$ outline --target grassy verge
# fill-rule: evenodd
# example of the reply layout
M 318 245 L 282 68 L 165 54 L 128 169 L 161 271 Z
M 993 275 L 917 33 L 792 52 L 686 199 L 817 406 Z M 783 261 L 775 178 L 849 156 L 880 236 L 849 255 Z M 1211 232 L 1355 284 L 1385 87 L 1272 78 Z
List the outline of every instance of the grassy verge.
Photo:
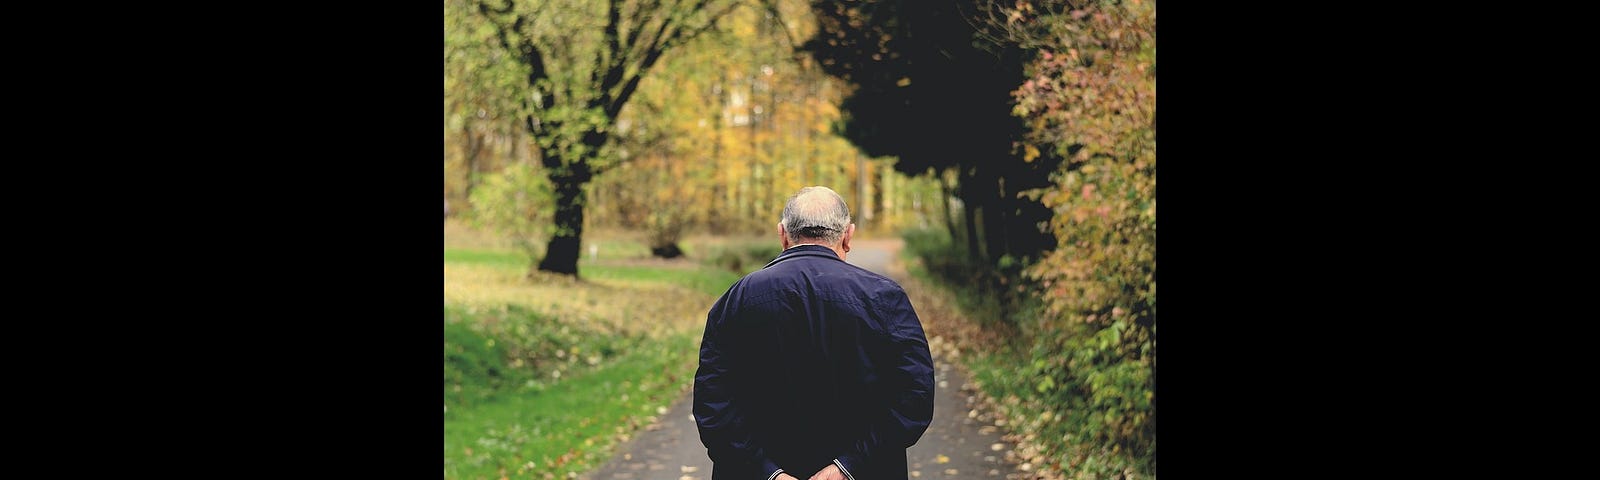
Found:
M 580 261 L 581 280 L 555 276 L 526 276 L 530 260 L 524 252 L 475 244 L 451 245 L 448 231 L 444 257 L 444 459 L 446 479 L 563 478 L 595 468 L 611 455 L 615 446 L 652 421 L 690 388 L 705 311 L 739 276 L 724 269 L 688 261 L 658 261 L 635 256 L 622 247 L 611 251 L 622 256 Z M 611 244 L 627 245 L 626 238 Z
M 570 375 L 520 385 L 493 394 L 476 405 L 452 408 L 446 404 L 444 453 L 445 477 L 467 479 L 529 478 L 554 479 L 591 470 L 610 457 L 613 448 L 639 428 L 650 423 L 684 392 L 692 378 L 698 334 L 690 331 L 644 342 L 599 366 Z
M 669 266 L 665 267 L 642 265 L 591 265 L 579 267 L 586 279 L 616 285 L 637 285 L 650 283 L 679 285 L 715 298 L 722 294 L 741 277 L 725 270 L 696 266 Z M 705 307 L 709 309 L 711 303 L 706 303 Z
M 976 388 L 975 420 L 1000 426 L 1011 432 L 1004 437 L 1017 446 L 1006 454 L 1007 460 L 1022 465 L 1043 479 L 1084 478 L 1154 478 L 1154 465 L 1152 457 L 1136 458 L 1117 446 L 1103 447 L 1103 441 L 1085 434 L 1095 430 L 1086 424 L 1100 422 L 1104 417 L 1123 414 L 1103 399 L 1081 395 L 1081 386 L 1062 381 L 1062 372 L 1092 362 L 1093 349 L 1083 348 L 1084 343 L 1108 340 L 1080 329 L 1051 329 L 1038 319 L 1040 309 L 1037 301 L 1018 294 L 1003 302 L 994 284 L 1015 285 L 1018 278 L 995 272 L 974 272 L 988 267 L 962 264 L 966 253 L 952 246 L 944 236 L 910 234 L 902 254 L 909 277 L 906 285 L 918 309 L 935 313 L 923 316 L 933 344 L 944 344 L 967 371 Z M 1138 378 L 1137 365 L 1121 364 L 1094 371 L 1073 382 L 1115 382 Z M 1006 282 L 990 281 L 996 278 L 1006 278 Z M 937 331 L 941 339 L 932 338 Z

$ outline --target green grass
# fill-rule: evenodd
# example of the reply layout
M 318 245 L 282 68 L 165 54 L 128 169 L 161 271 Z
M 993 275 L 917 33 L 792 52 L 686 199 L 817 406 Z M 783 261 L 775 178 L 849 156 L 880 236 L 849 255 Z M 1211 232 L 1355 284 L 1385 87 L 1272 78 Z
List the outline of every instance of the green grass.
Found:
M 444 261 L 448 263 L 471 264 L 522 269 L 526 269 L 531 263 L 530 258 L 524 252 L 507 250 L 485 250 L 454 248 L 444 248 Z
M 690 268 L 620 265 L 585 265 L 580 263 L 580 275 L 587 279 L 600 281 L 607 280 L 650 283 L 669 283 L 684 286 L 714 297 L 720 297 L 740 276 L 726 270 L 697 266 Z
M 711 265 L 637 258 L 584 260 L 579 263 L 583 281 L 523 278 L 531 260 L 522 252 L 506 249 L 454 247 L 443 250 L 447 281 L 444 315 L 444 461 L 446 479 L 563 478 L 594 469 L 612 455 L 617 443 L 649 423 L 663 409 L 682 397 L 691 383 L 705 311 L 740 275 Z
M 952 298 L 967 318 L 975 320 L 984 327 L 997 327 L 1001 324 L 1014 325 L 1001 303 L 1000 296 L 991 288 L 983 288 L 986 279 L 975 273 L 983 271 L 986 267 L 969 263 L 966 252 L 958 245 L 953 245 L 941 232 L 924 230 L 907 232 L 905 246 L 899 253 L 908 274 L 927 284 L 940 287 Z M 962 276 L 961 280 L 954 280 L 954 276 Z
M 580 277 L 586 280 L 644 283 L 659 283 L 680 285 L 717 297 L 742 276 L 723 269 L 690 263 L 678 265 L 631 265 L 604 261 L 592 262 L 585 259 L 579 262 Z M 525 253 L 514 251 L 493 251 L 446 248 L 444 252 L 444 262 L 449 263 L 484 265 L 507 269 L 526 270 L 531 264 L 531 260 Z
M 515 394 L 501 394 L 473 408 L 445 408 L 445 478 L 566 478 L 569 472 L 586 472 L 607 459 L 623 434 L 645 424 L 661 409 L 676 401 L 692 379 L 699 332 L 690 331 L 646 344 L 596 369 L 566 378 L 543 389 L 526 389 Z
M 1004 299 L 988 280 L 997 278 L 994 267 L 968 264 L 965 251 L 949 241 L 948 236 L 935 231 L 908 231 L 902 257 L 908 265 L 907 271 L 922 284 L 939 290 L 961 311 L 961 316 L 999 335 L 994 344 L 963 344 L 961 360 L 985 395 L 995 400 L 998 413 L 1011 420 L 1009 429 L 1039 448 L 1040 457 L 1033 463 L 1036 468 L 1071 474 L 1076 478 L 1112 478 L 1131 471 L 1139 478 L 1154 477 L 1154 454 L 1138 459 L 1126 451 L 1107 449 L 1101 439 L 1091 438 L 1103 416 L 1119 414 L 1117 410 L 1081 392 L 1088 382 L 1128 384 L 1131 391 L 1140 378 L 1137 374 L 1141 366 L 1130 364 L 1091 368 L 1092 350 L 1083 346 L 1087 334 L 1075 329 L 1039 330 L 1040 301 L 1031 295 Z M 1022 279 L 1010 276 L 1008 285 L 1015 285 Z M 1074 359 L 1065 362 L 1063 350 Z
M 445 309 L 445 400 L 448 405 L 460 407 L 473 405 L 510 390 L 542 389 L 546 383 L 559 379 L 561 375 L 582 372 L 637 348 L 648 340 L 644 335 L 601 331 L 581 325 L 564 324 L 519 305 L 505 305 L 497 309 L 481 310 L 448 305 Z

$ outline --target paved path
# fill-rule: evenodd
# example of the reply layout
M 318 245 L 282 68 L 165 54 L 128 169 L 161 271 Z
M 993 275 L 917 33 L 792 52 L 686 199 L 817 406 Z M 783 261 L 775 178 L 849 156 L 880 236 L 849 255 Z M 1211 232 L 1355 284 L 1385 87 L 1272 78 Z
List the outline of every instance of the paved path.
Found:
M 988 479 L 1021 478 L 1014 466 L 1005 462 L 1004 455 L 1012 446 L 999 440 L 1002 432 L 968 417 L 970 396 L 962 391 L 966 381 L 959 370 L 946 363 L 935 353 L 936 379 L 934 419 L 928 430 L 906 454 L 913 479 Z M 692 416 L 692 395 L 685 395 L 660 417 L 658 422 L 637 433 L 631 440 L 619 446 L 615 456 L 595 471 L 579 478 L 593 480 L 709 480 L 712 465 L 700 440 Z M 847 256 L 848 262 L 891 276 L 899 245 L 896 241 L 857 241 Z M 791 472 L 798 478 L 805 480 L 814 472 Z M 993 450 L 995 444 L 1001 444 L 1002 450 Z

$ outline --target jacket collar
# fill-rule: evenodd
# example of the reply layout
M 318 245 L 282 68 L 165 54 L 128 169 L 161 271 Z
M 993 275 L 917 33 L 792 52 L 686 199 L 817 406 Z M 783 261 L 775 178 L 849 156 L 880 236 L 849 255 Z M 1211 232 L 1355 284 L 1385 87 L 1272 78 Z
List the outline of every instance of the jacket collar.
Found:
M 819 245 L 801 245 L 785 250 L 776 258 L 762 268 L 766 268 L 785 260 L 798 257 L 813 256 L 824 257 L 842 261 L 838 256 L 831 248 Z

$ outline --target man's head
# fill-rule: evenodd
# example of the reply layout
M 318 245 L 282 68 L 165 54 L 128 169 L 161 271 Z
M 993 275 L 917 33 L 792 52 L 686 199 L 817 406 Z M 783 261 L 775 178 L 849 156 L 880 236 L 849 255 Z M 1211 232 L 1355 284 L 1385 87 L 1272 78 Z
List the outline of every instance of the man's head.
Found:
M 803 188 L 789 198 L 783 210 L 779 230 L 784 249 L 801 244 L 820 244 L 834 249 L 843 259 L 843 253 L 849 251 L 849 242 L 855 227 L 850 221 L 849 210 L 843 198 L 828 187 L 813 186 Z

